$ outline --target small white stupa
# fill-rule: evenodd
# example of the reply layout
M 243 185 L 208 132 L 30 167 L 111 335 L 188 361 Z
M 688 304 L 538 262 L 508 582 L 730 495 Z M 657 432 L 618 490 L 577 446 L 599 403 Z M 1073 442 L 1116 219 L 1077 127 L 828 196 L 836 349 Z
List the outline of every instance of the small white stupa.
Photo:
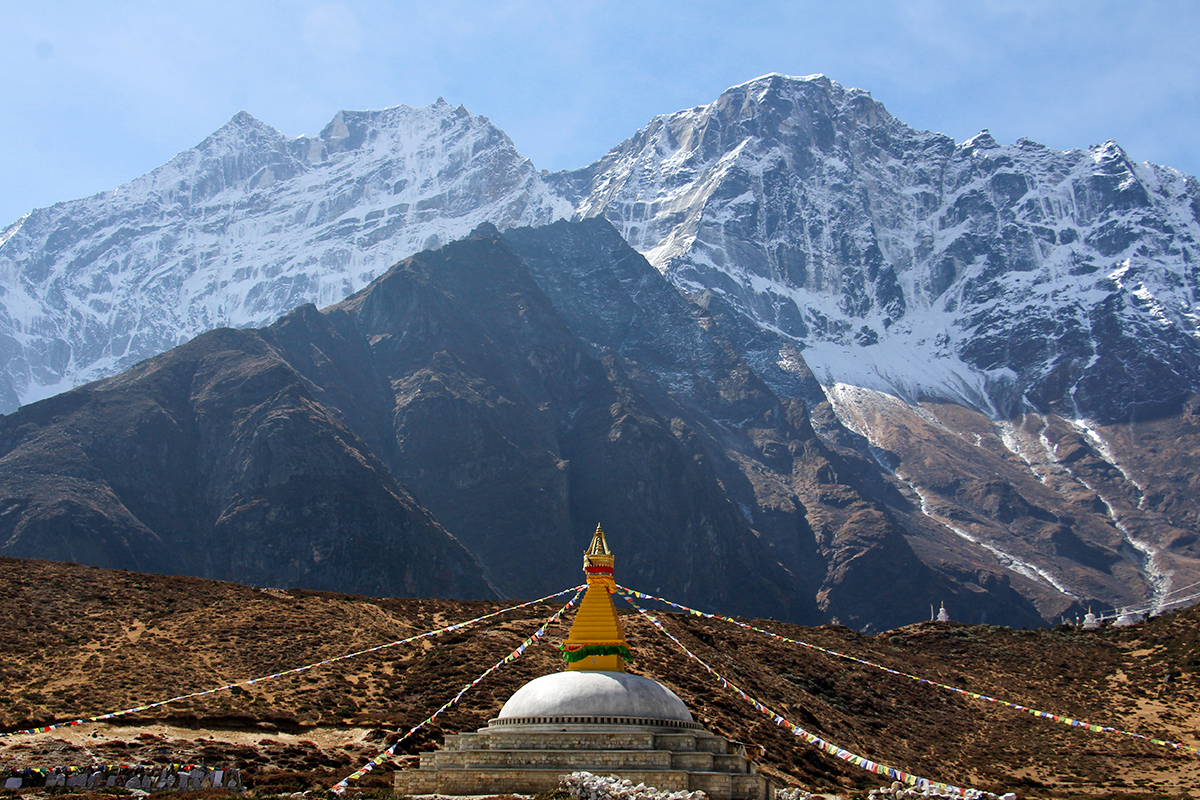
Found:
M 1141 621 L 1141 615 L 1124 608 L 1113 623 L 1114 627 L 1122 627 L 1133 626 Z
M 1085 630 L 1095 630 L 1100 628 L 1100 623 L 1098 619 L 1089 607 L 1089 610 L 1085 616 L 1082 627 Z
M 945 607 L 943 602 L 937 615 L 936 620 L 939 622 L 947 622 L 951 621 L 948 613 Z

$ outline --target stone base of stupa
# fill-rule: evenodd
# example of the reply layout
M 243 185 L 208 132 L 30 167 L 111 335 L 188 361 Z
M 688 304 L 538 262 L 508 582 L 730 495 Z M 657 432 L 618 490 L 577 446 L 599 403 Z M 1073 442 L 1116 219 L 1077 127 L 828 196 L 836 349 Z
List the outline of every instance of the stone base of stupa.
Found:
M 447 735 L 442 749 L 422 756 L 419 768 L 395 773 L 395 792 L 407 795 L 449 795 L 534 794 L 558 789 L 561 776 L 577 771 L 613 775 L 665 791 L 703 791 L 713 800 L 771 800 L 776 785 L 767 776 L 758 773 L 741 748 L 695 725 L 672 730 L 634 724 L 602 724 L 514 725 L 497 720 L 475 733 Z

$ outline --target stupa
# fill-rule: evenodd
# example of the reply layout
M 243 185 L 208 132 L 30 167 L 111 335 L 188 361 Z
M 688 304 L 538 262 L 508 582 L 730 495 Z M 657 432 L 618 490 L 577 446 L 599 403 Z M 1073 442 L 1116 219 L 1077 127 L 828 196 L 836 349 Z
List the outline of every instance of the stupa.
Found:
M 472 733 L 448 734 L 441 750 L 421 756 L 419 768 L 395 773 L 395 791 L 408 795 L 435 794 L 442 795 L 533 794 L 556 789 L 562 776 L 576 771 L 613 775 L 662 790 L 704 791 L 712 800 L 770 800 L 776 784 L 758 772 L 741 747 L 703 729 L 677 695 L 659 682 L 624 671 L 632 655 L 610 595 L 615 591 L 614 561 L 599 525 L 583 557 L 587 588 L 562 649 L 567 665 L 563 671 L 536 678 L 517 690 L 488 725 Z

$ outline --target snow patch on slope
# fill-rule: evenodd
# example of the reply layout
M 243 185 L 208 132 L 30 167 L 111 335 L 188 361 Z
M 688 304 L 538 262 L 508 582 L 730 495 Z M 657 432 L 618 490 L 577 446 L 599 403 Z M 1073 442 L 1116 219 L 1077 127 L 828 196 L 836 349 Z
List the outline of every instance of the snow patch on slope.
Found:
M 918 484 L 913 477 L 877 458 L 879 465 L 905 484 L 917 496 L 922 514 L 962 539 L 989 552 L 1003 568 L 1037 583 L 1042 583 L 1073 600 L 1081 599 L 1079 595 L 1045 569 L 973 534 L 936 511 L 930 493 Z M 828 396 L 838 418 L 848 428 L 867 439 L 874 453 L 876 448 L 886 449 L 886 445 L 880 440 L 870 421 L 875 414 L 890 407 L 903 413 L 913 413 L 919 409 L 899 397 L 864 387 L 838 383 L 828 388 Z M 922 417 L 941 427 L 941 423 L 924 409 L 920 409 Z
M 1135 564 L 1151 591 L 1150 606 L 1156 614 L 1162 609 L 1171 590 L 1174 572 L 1162 566 L 1160 553 L 1153 545 L 1136 536 L 1119 514 L 1113 501 L 1089 480 L 1058 460 L 1057 449 L 1047 435 L 1048 424 L 1043 420 L 1033 438 L 1026 432 L 1027 415 L 1019 426 L 1005 421 L 994 423 L 1007 450 L 1019 456 L 1044 485 L 1055 479 L 1077 483 L 1096 496 L 1105 508 L 1110 523 L 1120 533 L 1123 543 L 1137 556 L 1130 561 Z M 1087 420 L 1068 420 L 1103 460 L 1114 467 L 1145 496 L 1144 488 L 1119 461 L 1101 435 Z

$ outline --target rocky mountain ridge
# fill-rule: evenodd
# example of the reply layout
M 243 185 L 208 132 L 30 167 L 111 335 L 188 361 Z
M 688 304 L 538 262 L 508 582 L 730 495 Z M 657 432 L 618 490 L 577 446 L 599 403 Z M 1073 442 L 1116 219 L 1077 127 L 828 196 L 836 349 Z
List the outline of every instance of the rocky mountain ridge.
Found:
M 402 255 L 458 237 L 490 218 L 555 312 L 540 316 L 560 348 L 598 358 L 621 396 L 638 396 L 628 420 L 652 419 L 675 464 L 702 463 L 709 474 L 683 493 L 716 491 L 725 508 L 691 531 L 719 531 L 723 548 L 754 538 L 746 564 L 774 564 L 792 576 L 767 583 L 794 588 L 823 614 L 874 626 L 902 621 L 879 605 L 851 610 L 871 569 L 901 587 L 934 571 L 975 596 L 967 608 L 1052 621 L 1092 603 L 1160 609 L 1200 577 L 1197 506 L 1195 273 L 1200 202 L 1195 179 L 1163 167 L 1132 163 L 1114 143 L 1061 153 L 1025 140 L 1003 147 L 984 134 L 964 143 L 907 127 L 862 90 L 845 89 L 827 78 L 770 75 L 730 89 L 712 104 L 662 117 L 584 170 L 539 174 L 487 120 L 447 105 L 340 113 L 319 137 L 288 139 L 244 115 L 165 167 L 112 193 L 35 212 L 0 236 L 0 271 L 5 277 L 0 345 L 7 357 L 10 405 L 116 369 L 214 324 L 258 325 L 302 302 L 333 303 Z M 560 524 L 567 519 L 540 498 L 565 486 L 544 426 L 521 444 L 497 436 L 514 418 L 493 415 L 493 395 L 531 421 L 570 394 L 562 384 L 538 400 L 522 388 L 527 370 L 502 353 L 505 376 L 463 351 L 469 370 L 429 358 L 393 375 L 383 390 L 361 376 L 339 388 L 323 355 L 287 367 L 335 398 L 327 406 L 389 472 L 442 522 L 476 554 L 500 555 L 483 531 L 504 529 L 462 505 L 428 475 L 473 487 L 437 446 L 408 444 L 402 425 L 361 424 L 403 411 L 431 428 L 459 421 L 437 416 L 426 393 L 430 376 L 471 376 L 446 392 L 468 417 L 459 453 L 486 442 L 503 452 L 535 452 L 531 483 L 491 507 L 541 509 Z M 679 290 L 672 297 L 635 262 L 636 253 L 598 228 L 516 229 L 565 217 L 604 217 Z M 629 496 L 639 515 L 662 504 L 644 486 L 670 492 L 660 471 Z M 411 304 L 407 310 L 442 336 L 459 323 Z M 274 326 L 323 338 L 308 310 Z M 925 599 L 910 597 L 903 614 L 919 613 Z M 462 308 L 454 291 L 438 309 Z
M 1085 150 L 1056 151 L 1026 139 L 1002 147 L 985 131 L 964 143 L 906 126 L 863 90 L 845 89 L 822 75 L 800 80 L 773 74 L 730 89 L 713 104 L 656 118 L 639 133 L 584 170 L 553 176 L 583 216 L 603 215 L 646 257 L 684 290 L 717 292 L 762 327 L 782 332 L 803 346 L 805 360 L 825 387 L 840 383 L 889 393 L 913 403 L 928 399 L 956 402 L 1003 419 L 1033 409 L 1109 422 L 1126 419 L 1133 407 L 1179 397 L 1197 387 L 1197 262 L 1200 257 L 1200 187 L 1195 178 L 1165 167 L 1133 163 L 1114 141 Z M 1128 374 L 1119 365 L 1133 361 L 1140 367 Z
M 321 311 L 305 305 L 263 330 L 218 329 L 123 373 L 21 409 L 0 421 L 0 537 L 4 555 L 52 557 L 118 567 L 189 573 L 277 586 L 354 587 L 370 593 L 536 596 L 571 583 L 584 542 L 599 520 L 626 556 L 625 575 L 690 602 L 799 620 L 839 619 L 872 628 L 921 617 L 936 598 L 956 600 L 965 614 L 1037 625 L 1040 615 L 997 571 L 969 569 L 975 589 L 959 587 L 960 571 L 932 568 L 916 557 L 889 503 L 870 498 L 875 465 L 859 456 L 836 454 L 818 439 L 802 402 L 778 399 L 730 346 L 705 312 L 686 301 L 602 219 L 500 233 L 488 225 L 466 239 L 407 259 L 349 299 Z
M 985 132 L 964 143 L 904 125 L 862 89 L 846 89 L 827 78 L 769 75 L 732 88 L 711 104 L 661 117 L 593 164 L 575 172 L 540 174 L 489 121 L 441 101 L 429 107 L 338 113 L 318 136 L 289 139 L 243 112 L 195 148 L 115 191 L 30 212 L 0 236 L 0 265 L 6 285 L 0 331 L 9 341 L 8 408 L 119 370 L 211 327 L 262 325 L 304 301 L 326 306 L 355 291 L 405 255 L 461 237 L 485 220 L 504 229 L 601 214 L 683 290 L 718 292 L 743 314 L 803 345 L 806 360 L 824 386 L 845 383 L 911 400 L 951 400 L 1002 418 L 1036 409 L 1112 423 L 1168 386 L 1195 388 L 1196 261 L 1200 196 L 1195 178 L 1165 167 L 1133 163 L 1113 141 L 1082 150 L 1056 151 L 1025 139 L 1003 147 Z M 1134 358 L 1142 363 L 1119 387 L 1110 379 Z M 922 370 L 901 369 L 915 357 Z
M 1199 462 L 1189 409 L 1200 377 L 1195 309 L 1197 256 L 1200 252 L 1200 187 L 1194 178 L 1164 167 L 1133 163 L 1112 141 L 1083 151 L 1058 152 L 1024 139 L 1006 148 L 984 133 L 964 143 L 904 126 L 864 91 L 844 88 L 821 75 L 799 80 L 773 74 L 733 88 L 708 105 L 659 118 L 588 168 L 552 177 L 582 215 L 603 215 L 682 290 L 712 310 L 740 351 L 779 395 L 804 397 L 828 441 L 847 441 L 842 427 L 861 438 L 847 443 L 873 459 L 946 540 L 946 551 L 967 548 L 967 561 L 999 563 L 1044 610 L 1126 585 L 1153 609 L 1198 577 L 1191 539 L 1197 520 L 1175 489 L 1191 485 Z M 1080 563 L 1104 567 L 1106 589 L 1076 571 Z M 909 540 L 928 558 L 924 534 Z

